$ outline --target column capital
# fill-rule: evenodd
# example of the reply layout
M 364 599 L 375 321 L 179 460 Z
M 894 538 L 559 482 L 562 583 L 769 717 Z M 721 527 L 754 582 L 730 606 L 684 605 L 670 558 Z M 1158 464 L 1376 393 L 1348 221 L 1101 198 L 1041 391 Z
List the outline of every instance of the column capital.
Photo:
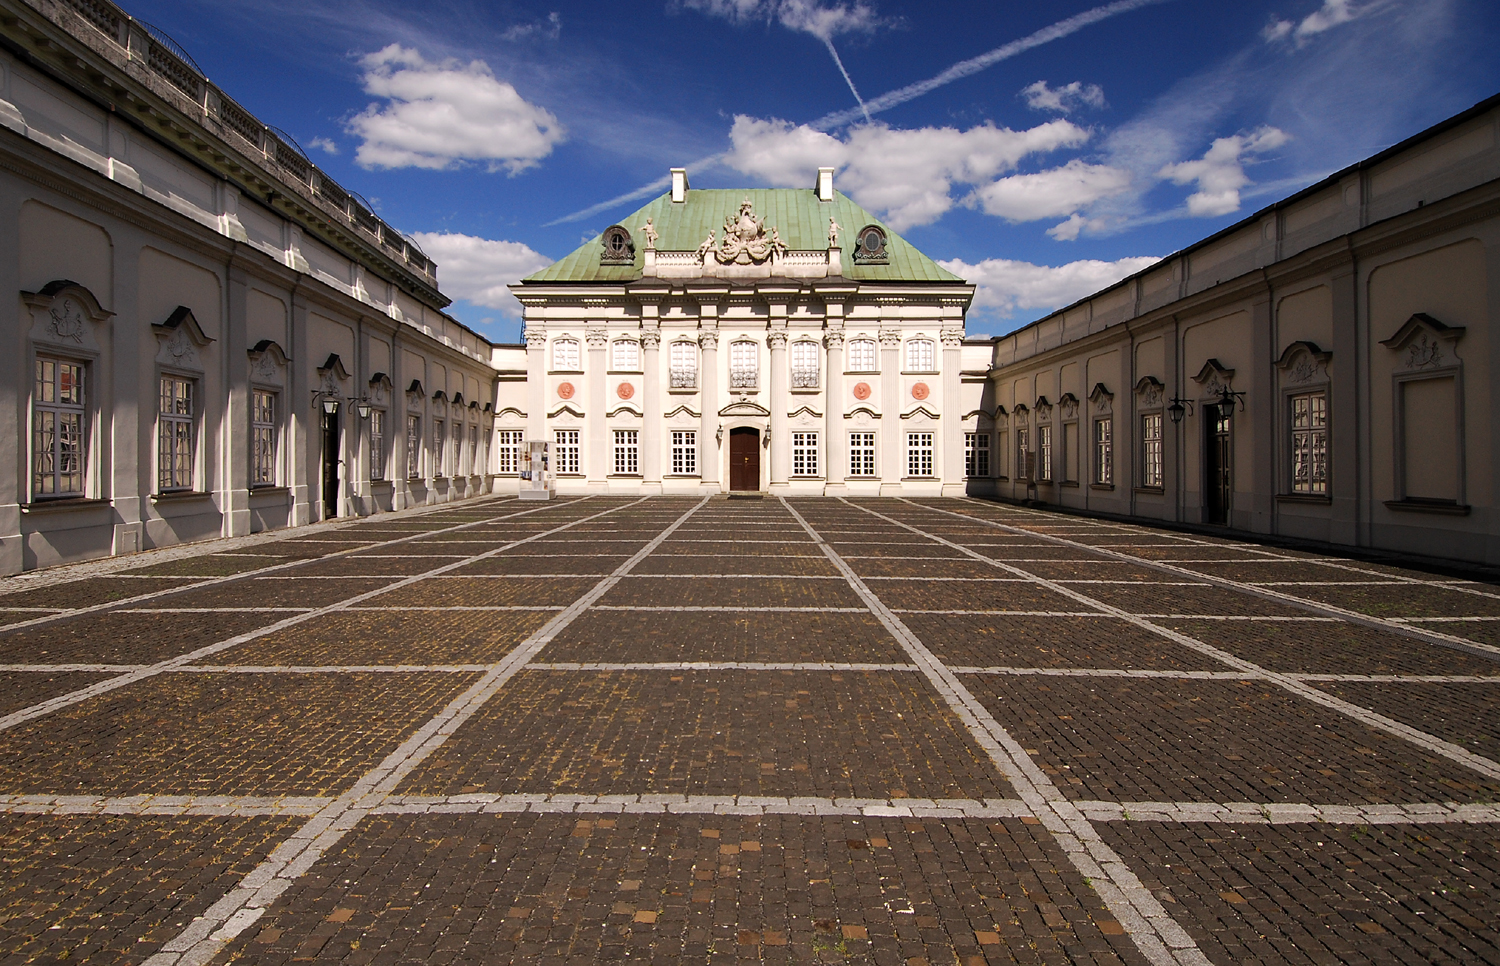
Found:
M 600 327 L 596 328 L 592 327 L 586 330 L 586 338 L 587 344 L 590 349 L 602 349 L 607 345 L 608 339 L 608 334 L 607 329 Z
M 544 347 L 547 341 L 547 335 L 544 327 L 527 325 L 524 331 L 524 338 L 528 349 Z
M 843 348 L 844 340 L 844 334 L 842 329 L 830 329 L 824 332 L 824 343 L 826 348 L 831 349 Z
M 698 341 L 701 348 L 709 350 L 713 350 L 717 348 L 719 337 L 718 331 L 714 329 L 702 329 L 698 335 Z
M 899 330 L 887 329 L 882 329 L 879 333 L 879 341 L 882 346 L 888 348 L 893 348 L 900 346 L 902 339 L 902 334 Z
M 960 348 L 963 342 L 964 334 L 962 330 L 949 329 L 941 330 L 940 337 L 941 341 L 944 348 Z
M 773 329 L 768 334 L 768 345 L 773 351 L 785 349 L 788 338 L 788 333 L 783 329 Z
M 641 339 L 643 346 L 646 350 L 655 350 L 659 348 L 660 340 L 661 336 L 659 330 L 653 328 L 644 330 L 641 334 Z

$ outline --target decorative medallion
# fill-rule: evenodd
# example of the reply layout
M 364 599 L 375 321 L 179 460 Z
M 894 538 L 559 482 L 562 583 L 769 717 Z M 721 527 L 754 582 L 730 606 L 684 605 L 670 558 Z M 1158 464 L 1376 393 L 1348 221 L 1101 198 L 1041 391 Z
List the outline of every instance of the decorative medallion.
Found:
M 774 255 L 782 255 L 787 250 L 774 226 L 768 233 L 763 220 L 754 214 L 752 203 L 747 197 L 740 206 L 738 215 L 727 215 L 723 227 L 723 237 L 716 248 L 712 247 L 712 232 L 700 250 L 706 252 L 711 248 L 714 259 L 721 264 L 761 264 Z
M 855 385 L 852 391 L 855 398 L 861 401 L 867 400 L 871 396 L 872 390 L 868 383 L 860 382 Z
M 930 394 L 930 388 L 923 382 L 918 382 L 913 385 L 911 389 L 911 394 L 913 398 L 919 401 L 926 400 Z
M 632 398 L 635 392 L 633 385 L 628 382 L 621 382 L 617 387 L 616 391 L 619 398 L 623 400 L 628 400 Z
M 84 314 L 81 306 L 73 299 L 64 299 L 60 305 L 55 305 L 49 312 L 50 318 L 49 327 L 54 337 L 60 340 L 68 340 L 81 344 L 83 343 L 84 323 Z
M 558 384 L 557 389 L 557 393 L 560 398 L 565 400 L 570 399 L 575 395 L 575 388 L 571 382 L 564 381 Z

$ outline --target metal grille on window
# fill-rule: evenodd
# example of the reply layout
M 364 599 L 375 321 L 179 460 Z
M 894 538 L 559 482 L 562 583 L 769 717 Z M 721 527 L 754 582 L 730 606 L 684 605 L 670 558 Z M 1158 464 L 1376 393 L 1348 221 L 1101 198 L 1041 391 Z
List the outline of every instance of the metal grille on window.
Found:
M 639 432 L 635 430 L 614 430 L 614 473 L 633 475 L 639 473 Z
M 194 398 L 195 385 L 192 380 L 176 376 L 162 376 L 160 382 L 158 473 L 158 492 L 188 490 L 192 488 L 195 457 Z
M 407 475 L 410 480 L 420 478 L 421 436 L 420 416 L 410 415 L 407 420 Z
M 693 431 L 671 431 L 671 473 L 678 475 L 697 475 L 697 433 Z
M 383 481 L 386 476 L 386 447 L 385 438 L 386 414 L 384 410 L 372 409 L 370 417 L 370 480 L 375 481 Z
M 912 340 L 907 343 L 907 354 L 906 367 L 907 371 L 922 372 L 934 371 L 934 343 L 929 340 Z
M 848 349 L 848 367 L 850 371 L 861 372 L 877 372 L 877 354 L 875 340 L 857 339 L 850 341 Z
M 446 439 L 445 425 L 443 420 L 434 420 L 432 454 L 433 468 L 433 477 L 442 477 L 446 475 Z
M 1049 481 L 1053 480 L 1053 428 L 1049 425 L 1038 427 L 1038 435 L 1039 481 Z
M 1145 414 L 1141 417 L 1142 463 L 1141 486 L 1158 488 L 1163 486 L 1164 467 L 1163 460 L 1162 415 L 1159 413 Z
M 632 371 L 640 369 L 640 347 L 638 342 L 627 340 L 613 342 L 613 351 L 612 368 L 616 370 L 623 370 Z
M 697 348 L 693 343 L 679 341 L 671 343 L 669 351 L 670 389 L 690 389 L 696 387 L 697 375 Z
M 792 476 L 817 476 L 819 471 L 818 466 L 818 434 L 814 432 L 793 432 L 792 437 Z
M 973 478 L 988 478 L 990 474 L 990 437 L 988 433 L 965 433 L 966 476 Z
M 36 359 L 36 382 L 34 393 L 33 498 L 75 497 L 84 495 L 85 479 L 85 367 L 79 363 L 40 357 Z
M 1096 419 L 1094 426 L 1094 461 L 1095 471 L 1094 482 L 1103 485 L 1113 484 L 1113 465 L 1112 418 Z
M 731 344 L 730 351 L 730 389 L 752 389 L 758 387 L 758 347 L 756 343 L 748 341 L 738 341 Z
M 557 430 L 554 436 L 554 450 L 553 457 L 554 472 L 562 474 L 580 474 L 580 447 L 579 442 L 580 432 L 576 430 Z
M 933 446 L 934 434 L 929 432 L 907 434 L 907 476 L 912 477 L 929 477 L 933 475 L 934 457 Z
M 520 453 L 523 440 L 523 431 L 515 430 L 503 430 L 498 432 L 498 444 L 496 472 L 502 474 L 514 474 L 519 472 Z
M 855 432 L 849 434 L 850 476 L 874 476 L 876 472 L 875 445 L 876 434 L 872 432 Z
M 252 438 L 251 482 L 253 486 L 270 486 L 276 483 L 278 434 L 276 422 L 276 393 L 264 390 L 252 390 L 251 432 Z
M 581 370 L 580 357 L 580 344 L 575 340 L 564 339 L 553 342 L 553 368 L 557 370 Z
M 1328 454 L 1326 393 L 1318 392 L 1293 396 L 1291 400 L 1292 410 L 1292 479 L 1294 493 L 1322 495 L 1328 493 Z
M 791 347 L 791 389 L 816 389 L 819 384 L 819 347 L 817 343 L 806 340 L 794 342 Z

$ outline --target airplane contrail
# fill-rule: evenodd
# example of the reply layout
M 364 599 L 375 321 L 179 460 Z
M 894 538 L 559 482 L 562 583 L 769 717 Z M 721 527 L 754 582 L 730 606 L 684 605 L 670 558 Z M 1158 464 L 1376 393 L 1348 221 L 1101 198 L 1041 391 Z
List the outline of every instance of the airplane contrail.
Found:
M 867 123 L 871 123 L 871 117 L 869 111 L 860 96 L 851 78 L 830 38 L 824 37 L 824 42 L 835 63 L 846 81 Z
M 819 131 L 839 127 L 863 117 L 868 121 L 871 114 L 891 109 L 946 85 L 980 72 L 995 64 L 1109 18 L 1170 0 L 1117 0 L 1111 3 L 1082 12 L 972 58 L 958 62 L 936 75 L 860 103 L 860 110 L 831 112 L 807 125 Z M 623 203 L 645 197 L 659 191 L 669 183 L 668 179 L 659 179 L 635 190 L 546 223 L 544 227 L 582 220 Z M 688 167 L 690 171 L 720 161 L 728 154 L 724 152 L 701 159 Z M 838 55 L 829 42 L 830 51 L 838 62 Z M 851 92 L 855 86 L 849 81 Z

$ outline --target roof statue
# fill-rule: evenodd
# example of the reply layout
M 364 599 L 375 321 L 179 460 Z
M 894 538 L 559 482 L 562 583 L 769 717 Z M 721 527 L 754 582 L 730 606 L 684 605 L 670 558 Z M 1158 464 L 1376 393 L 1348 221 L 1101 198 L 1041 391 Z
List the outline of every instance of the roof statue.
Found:
M 659 237 L 659 233 L 654 226 L 652 217 L 648 217 L 640 229 L 645 241 L 645 249 L 654 251 L 656 242 Z
M 830 248 L 837 248 L 841 227 L 837 222 L 834 217 L 830 217 L 829 222 L 828 240 Z
M 697 254 L 700 259 L 706 262 L 708 256 L 714 247 L 715 239 L 715 235 L 712 229 L 710 229 L 706 238 L 699 246 L 697 250 Z
M 747 196 L 739 208 L 738 215 L 726 215 L 724 225 L 724 236 L 713 256 L 721 264 L 746 264 L 763 262 L 774 254 L 784 254 L 785 248 L 774 228 L 769 238 L 763 220 L 754 214 L 753 204 Z

